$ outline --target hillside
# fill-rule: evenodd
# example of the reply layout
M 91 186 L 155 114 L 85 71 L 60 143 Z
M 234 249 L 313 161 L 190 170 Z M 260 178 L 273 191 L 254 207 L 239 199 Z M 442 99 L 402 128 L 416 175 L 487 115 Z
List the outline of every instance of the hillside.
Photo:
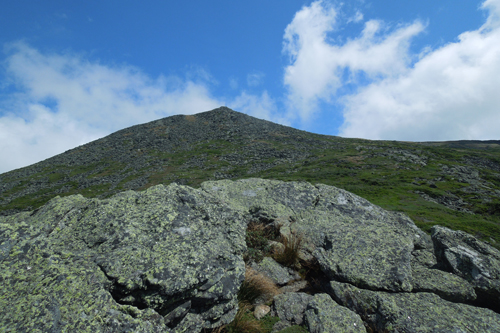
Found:
M 0 216 L 38 208 L 53 197 L 79 193 L 87 197 L 105 198 L 124 190 L 143 190 L 159 183 L 168 184 L 174 182 L 196 187 L 205 180 L 236 179 L 255 177 L 282 180 L 299 180 L 336 186 L 352 192 L 386 209 L 404 212 L 410 216 L 418 226 L 427 231 L 436 224 L 468 232 L 500 248 L 500 141 L 465 141 L 420 143 L 350 139 L 314 134 L 254 118 L 221 106 L 214 110 L 190 116 L 177 115 L 121 130 L 106 137 L 76 148 L 33 165 L 0 175 Z

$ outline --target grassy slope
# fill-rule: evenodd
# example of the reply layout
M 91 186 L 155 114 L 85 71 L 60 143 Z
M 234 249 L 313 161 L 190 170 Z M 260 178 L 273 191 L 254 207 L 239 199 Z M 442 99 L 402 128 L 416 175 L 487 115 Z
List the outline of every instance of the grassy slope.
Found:
M 491 195 L 488 202 L 473 193 L 466 193 L 460 190 L 470 185 L 458 181 L 449 175 L 443 174 L 442 165 L 457 165 L 468 166 L 464 159 L 472 157 L 486 159 L 500 165 L 500 149 L 495 145 L 481 149 L 469 148 L 450 148 L 442 144 L 427 145 L 412 143 L 347 139 L 309 134 L 303 134 L 305 138 L 313 138 L 324 142 L 326 149 L 311 145 L 310 158 L 303 160 L 285 161 L 274 158 L 260 158 L 236 165 L 220 157 L 245 151 L 254 144 L 264 144 L 277 150 L 295 149 L 286 139 L 276 136 L 260 142 L 231 143 L 221 140 L 216 140 L 195 144 L 188 151 L 166 152 L 152 150 L 143 152 L 149 159 L 166 161 L 161 171 L 146 168 L 142 170 L 131 170 L 127 165 L 109 160 L 83 166 L 70 166 L 55 165 L 45 168 L 28 179 L 24 179 L 14 188 L 2 194 L 9 195 L 26 187 L 28 183 L 37 181 L 64 182 L 55 189 L 66 189 L 59 195 L 82 194 L 88 197 L 106 197 L 126 188 L 126 183 L 149 172 L 148 182 L 137 189 L 144 189 L 160 183 L 166 184 L 181 180 L 186 184 L 195 187 L 205 180 L 213 179 L 216 172 L 228 174 L 234 179 L 253 177 L 327 184 L 346 189 L 386 209 L 400 211 L 409 215 L 419 227 L 427 231 L 436 224 L 468 232 L 500 248 L 500 198 Z M 54 189 L 44 189 L 18 198 L 3 206 L 0 210 L 28 207 L 37 208 L 55 195 Z M 416 191 L 420 191 L 432 197 L 455 194 L 468 203 L 467 208 L 475 214 L 456 211 L 439 204 L 424 200 Z M 86 179 L 104 177 L 115 173 L 129 174 L 110 191 L 111 184 L 105 183 L 84 188 L 71 181 L 72 176 L 84 174 Z M 498 173 L 488 168 L 475 167 L 481 179 L 491 189 L 500 191 L 500 178 Z M 398 149 L 425 157 L 425 166 L 404 158 L 404 154 L 396 153 L 389 156 L 385 152 Z M 265 170 L 250 172 L 255 164 L 262 165 Z M 202 160 L 203 168 L 189 162 L 194 159 Z

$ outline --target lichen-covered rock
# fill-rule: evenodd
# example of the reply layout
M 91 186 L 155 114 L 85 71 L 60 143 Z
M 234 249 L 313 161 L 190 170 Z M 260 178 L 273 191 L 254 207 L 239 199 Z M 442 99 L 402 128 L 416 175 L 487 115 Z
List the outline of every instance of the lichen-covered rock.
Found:
M 168 187 L 160 185 L 143 192 L 125 192 L 106 200 L 86 199 L 79 195 L 54 199 L 37 211 L 0 218 L 1 255 L 0 270 L 0 330 L 57 332 L 61 331 L 158 332 L 179 331 L 200 332 L 203 328 L 219 326 L 232 321 L 237 309 L 236 295 L 243 279 L 245 270 L 242 254 L 246 248 L 244 241 L 246 224 L 241 214 L 202 191 L 171 183 Z
M 459 276 L 453 274 L 439 269 L 435 255 L 430 249 L 421 249 L 412 252 L 412 262 L 413 292 L 432 292 L 449 301 L 456 302 L 469 303 L 476 300 L 477 296 L 472 285 L 467 281 Z
M 432 293 L 398 293 L 380 292 L 357 288 L 349 284 L 332 281 L 330 293 L 336 302 L 359 314 L 373 331 L 386 332 L 436 332 L 500 332 L 500 314 L 496 313 L 489 309 L 481 308 L 459 303 L 449 302 Z
M 313 333 L 334 332 L 344 332 L 348 333 L 367 332 L 364 324 L 359 315 L 345 307 L 339 305 L 327 294 L 316 294 L 308 305 L 305 314 L 305 319 L 309 332 Z
M 454 231 L 445 227 L 433 226 L 431 235 L 437 260 L 441 267 L 470 282 L 474 287 L 480 303 L 484 303 L 500 312 L 500 251 L 462 231 Z
M 252 266 L 253 269 L 264 274 L 270 278 L 275 284 L 280 285 L 284 285 L 295 280 L 300 280 L 300 275 L 292 270 L 284 267 L 278 263 L 271 257 L 264 257 L 260 263 L 254 263 Z
M 429 269 L 429 268 L 417 265 L 412 265 L 413 283 L 413 292 L 431 292 L 447 300 L 454 302 L 461 302 L 463 303 L 475 301 L 477 297 L 472 285 L 462 278 L 451 273 L 442 271 L 437 269 Z
M 199 190 L 176 184 L 152 187 L 143 192 L 124 192 L 105 200 L 87 199 L 79 195 L 54 199 L 36 211 L 0 217 L 0 331 L 84 332 L 199 332 L 226 324 L 233 320 L 238 307 L 237 294 L 245 275 L 244 257 L 246 224 L 255 219 L 280 229 L 282 235 L 296 234 L 304 240 L 300 257 L 311 261 L 301 267 L 314 267 L 309 277 L 320 268 L 324 274 L 308 287 L 330 287 L 329 293 L 340 306 L 324 295 L 313 296 L 295 291 L 304 290 L 304 283 L 281 288 L 282 293 L 274 298 L 273 312 L 281 318 L 274 329 L 306 324 L 304 315 L 312 331 L 349 331 L 361 329 L 358 318 L 343 306 L 355 311 L 371 330 L 402 332 L 500 332 L 499 304 L 500 253 L 466 233 L 435 227 L 432 238 L 424 233 L 405 215 L 386 211 L 351 193 L 331 186 L 257 179 L 247 180 L 204 182 Z M 265 269 L 280 283 L 286 283 L 298 276 L 267 257 L 258 268 Z M 329 329 L 332 321 L 346 328 Z
M 315 186 L 305 182 L 291 182 L 269 181 L 258 179 L 246 179 L 248 180 L 207 182 L 202 184 L 203 189 L 216 195 L 243 213 L 252 210 L 262 210 L 277 218 L 288 217 L 292 222 L 282 224 L 282 230 L 303 234 L 305 242 L 305 249 L 315 256 L 324 271 L 330 278 L 349 282 L 358 286 L 376 290 L 403 291 L 411 291 L 413 287 L 412 282 L 411 254 L 414 249 L 432 247 L 429 236 L 416 227 L 409 218 L 401 214 L 388 212 L 353 194 L 337 188 L 320 184 Z
M 304 320 L 304 314 L 308 305 L 312 298 L 312 296 L 305 293 L 299 292 L 295 293 L 293 292 L 291 293 L 286 293 L 278 295 L 274 297 L 274 310 L 276 314 L 280 319 L 280 321 L 286 322 L 290 325 L 301 325 Z

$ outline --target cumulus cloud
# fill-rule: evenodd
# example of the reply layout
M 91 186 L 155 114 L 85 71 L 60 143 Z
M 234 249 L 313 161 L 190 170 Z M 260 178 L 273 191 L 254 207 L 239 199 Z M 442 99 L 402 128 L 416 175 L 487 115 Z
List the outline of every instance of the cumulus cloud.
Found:
M 427 51 L 412 67 L 393 76 L 374 82 L 353 95 L 345 98 L 345 122 L 341 131 L 341 135 L 352 137 L 422 141 L 427 140 L 498 139 L 500 124 L 500 97 L 498 90 L 500 83 L 500 1 L 487 0 L 481 7 L 489 11 L 489 15 L 484 25 L 477 30 L 465 32 L 460 35 L 457 42 L 447 44 L 435 50 Z
M 497 90 L 500 85 L 500 0 L 485 0 L 480 7 L 488 13 L 486 22 L 476 30 L 462 33 L 454 43 L 450 43 L 436 49 L 424 48 L 420 54 L 411 54 L 409 47 L 412 39 L 426 28 L 422 22 L 416 21 L 393 27 L 383 21 L 371 20 L 364 22 L 364 29 L 358 37 L 344 40 L 332 37 L 341 25 L 350 22 L 339 22 L 338 10 L 325 1 L 316 1 L 300 10 L 285 30 L 283 52 L 291 60 L 284 73 L 284 83 L 288 90 L 288 103 L 290 112 L 302 120 L 311 120 L 317 111 L 319 102 L 336 103 L 341 106 L 344 121 L 339 134 L 343 136 L 379 139 L 416 140 L 497 139 L 500 126 L 500 95 Z M 363 17 L 360 13 L 357 17 L 362 21 Z
M 292 21 L 285 30 L 283 52 L 290 57 L 290 65 L 285 68 L 284 81 L 289 91 L 289 107 L 296 109 L 301 119 L 306 120 L 316 111 L 318 100 L 330 101 L 336 94 L 337 90 L 346 84 L 346 80 L 353 80 L 358 73 L 362 72 L 372 78 L 380 76 L 393 76 L 405 70 L 411 60 L 408 54 L 409 41 L 424 29 L 424 25 L 418 21 L 400 27 L 387 34 L 383 22 L 375 20 L 367 21 L 361 34 L 358 38 L 349 40 L 339 46 L 328 35 L 335 31 L 337 14 L 337 10 L 327 3 L 322 1 L 315 1 L 310 6 L 304 7 L 297 13 Z M 345 78 L 345 70 L 349 70 L 349 77 Z
M 290 121 L 280 113 L 275 100 L 269 96 L 268 92 L 264 91 L 261 95 L 248 94 L 247 92 L 243 92 L 229 103 L 229 107 L 257 118 L 266 120 L 285 125 L 290 125 Z
M 9 99 L 4 100 L 0 106 L 0 149 L 8 159 L 3 158 L 0 164 L 0 172 L 27 165 L 100 137 L 122 128 L 175 114 L 189 114 L 212 109 L 224 104 L 211 96 L 208 85 L 203 79 L 170 77 L 161 76 L 155 79 L 130 66 L 108 66 L 89 61 L 77 55 L 44 54 L 24 43 L 14 43 L 5 48 L 7 55 L 4 61 L 6 80 L 14 85 L 17 92 Z

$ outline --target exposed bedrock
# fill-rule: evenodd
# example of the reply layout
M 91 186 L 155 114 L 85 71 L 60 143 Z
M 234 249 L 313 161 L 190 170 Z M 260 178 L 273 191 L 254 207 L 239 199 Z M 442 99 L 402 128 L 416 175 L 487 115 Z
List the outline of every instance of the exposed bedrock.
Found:
M 433 228 L 432 237 L 424 233 L 404 214 L 386 211 L 351 193 L 331 186 L 257 179 L 236 180 L 207 181 L 198 189 L 176 184 L 154 186 L 143 192 L 126 191 L 104 200 L 87 199 L 79 195 L 55 198 L 38 210 L 0 217 L 0 330 L 57 332 L 61 331 L 128 332 L 198 332 L 232 322 L 238 309 L 237 294 L 245 275 L 245 231 L 250 220 L 257 217 L 278 228 L 283 235 L 300 235 L 304 241 L 301 256 L 303 260 L 316 262 L 326 277 L 321 293 L 292 292 L 275 296 L 274 312 L 280 316 L 280 325 L 304 325 L 312 332 L 326 332 L 336 327 L 350 331 L 429 332 L 500 332 L 499 300 L 500 252 L 465 233 L 438 227 Z M 301 276 L 269 259 L 256 266 L 281 284 L 296 282 Z M 301 305 L 291 310 L 289 303 L 297 299 Z

